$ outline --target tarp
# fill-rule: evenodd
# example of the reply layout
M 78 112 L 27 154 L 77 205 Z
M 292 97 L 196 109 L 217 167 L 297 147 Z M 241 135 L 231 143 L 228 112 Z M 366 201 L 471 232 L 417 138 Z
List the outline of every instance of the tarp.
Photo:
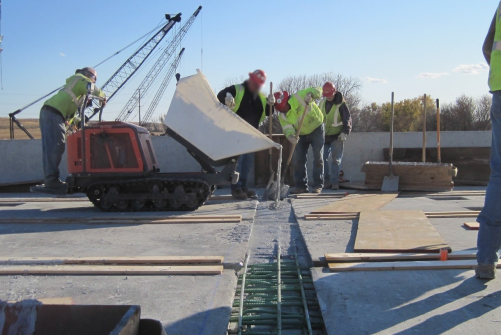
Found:
M 272 141 L 233 112 L 224 105 L 220 103 L 201 71 L 197 70 L 198 74 L 180 79 L 177 85 L 176 90 L 164 122 L 168 127 L 196 147 L 214 161 L 263 150 L 274 147 L 280 148 L 280 145 Z

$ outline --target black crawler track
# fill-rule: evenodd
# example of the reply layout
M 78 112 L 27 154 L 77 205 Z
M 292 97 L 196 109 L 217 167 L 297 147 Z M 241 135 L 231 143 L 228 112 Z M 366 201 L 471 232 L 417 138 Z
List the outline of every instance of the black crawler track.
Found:
M 89 186 L 86 191 L 88 197 L 91 202 L 102 211 L 111 212 L 144 211 L 191 211 L 195 210 L 205 203 L 212 193 L 214 188 L 204 181 L 196 179 L 162 178 L 145 178 L 136 180 L 114 181 L 109 183 L 103 182 L 94 183 Z

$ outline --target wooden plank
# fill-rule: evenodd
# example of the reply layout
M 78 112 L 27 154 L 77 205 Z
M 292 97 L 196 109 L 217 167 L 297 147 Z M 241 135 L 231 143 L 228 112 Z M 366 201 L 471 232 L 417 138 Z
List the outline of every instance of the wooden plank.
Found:
M 433 270 L 456 269 L 475 269 L 477 265 L 477 260 L 449 260 L 445 261 L 419 261 L 397 262 L 375 262 L 353 263 L 328 263 L 329 270 L 333 272 L 356 271 L 382 271 L 405 270 Z M 496 266 L 500 269 L 500 261 Z
M 325 256 L 326 261 L 331 262 L 367 261 L 398 261 L 421 260 L 439 260 L 441 254 L 427 253 L 326 253 Z M 476 252 L 468 251 L 455 251 L 448 254 L 448 260 L 476 259 Z
M 313 212 L 310 214 L 306 214 L 303 219 L 310 220 L 338 220 L 359 219 L 359 213 L 357 212 L 350 213 L 346 212 Z M 479 215 L 479 211 L 454 211 L 450 212 L 426 212 L 424 213 L 427 218 L 465 218 L 476 217 Z
M 166 265 L 173 264 L 192 264 L 215 263 L 223 263 L 224 257 L 222 256 L 134 256 L 130 257 L 57 257 L 0 257 L 0 265 L 18 265 L 22 264 L 27 265 L 41 264 L 52 265 L 79 264 L 112 264 L 127 265 L 150 264 L 162 264 Z
M 419 210 L 369 210 L 360 212 L 359 222 L 356 239 L 354 247 L 354 252 L 368 253 L 383 252 L 389 252 L 400 253 L 405 252 L 428 253 L 439 252 L 440 249 L 445 248 L 451 251 L 450 247 L 439 234 L 426 217 L 423 211 Z
M 463 224 L 467 229 L 472 230 L 479 230 L 479 223 L 475 222 L 466 222 Z
M 221 274 L 223 270 L 223 265 L 205 266 L 116 266 L 99 266 L 77 265 L 50 265 L 52 266 L 42 265 L 27 266 L 17 265 L 13 266 L 9 265 L 2 265 L 0 268 L 0 275 L 212 275 Z
M 372 194 L 350 195 L 328 205 L 323 207 L 319 208 L 312 212 L 312 214 L 330 212 L 359 212 L 365 210 L 374 210 L 378 209 L 382 207 L 393 200 L 398 196 L 398 193 L 392 193 L 390 194 Z
M 0 219 L 0 224 L 74 224 L 185 224 L 226 223 L 239 223 L 242 219 L 242 215 L 208 215 L 206 216 L 185 216 L 141 217 L 117 217 L 73 218 L 61 218 L 57 217 L 53 218 L 4 218 Z

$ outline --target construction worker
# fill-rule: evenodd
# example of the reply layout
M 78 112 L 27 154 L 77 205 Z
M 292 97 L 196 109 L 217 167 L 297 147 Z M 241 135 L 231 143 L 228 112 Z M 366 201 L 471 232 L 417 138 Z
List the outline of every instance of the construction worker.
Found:
M 269 109 L 266 104 L 273 106 L 275 102 L 274 98 L 271 94 L 267 97 L 263 94 L 260 91 L 266 80 L 266 74 L 263 70 L 259 70 L 249 73 L 249 79 L 240 84 L 232 85 L 220 91 L 217 96 L 219 101 L 230 109 L 256 129 L 269 113 Z M 254 163 L 254 153 L 249 153 L 240 156 L 237 165 L 237 172 L 239 172 L 239 181 L 230 187 L 233 198 L 244 200 L 248 198 L 256 198 L 256 192 L 248 188 L 247 182 L 249 173 Z
M 279 111 L 279 120 L 286 138 L 295 146 L 294 156 L 292 161 L 296 188 L 289 193 L 294 194 L 308 193 L 307 155 L 309 147 L 311 145 L 314 157 L 313 172 L 313 186 L 312 193 L 321 193 L 323 186 L 323 150 L 325 133 L 324 132 L 323 114 L 314 100 L 321 98 L 322 91 L 320 87 L 312 87 L 298 92 L 290 96 L 287 91 L 277 92 L 274 95 L 276 100 L 275 109 Z M 306 112 L 299 134 L 299 139 L 295 136 L 300 125 L 301 117 Z
M 332 82 L 326 82 L 323 86 L 323 98 L 320 103 L 319 106 L 324 116 L 325 128 L 324 159 L 324 187 L 334 190 L 339 190 L 340 173 L 340 169 L 343 155 L 344 143 L 351 131 L 352 125 L 351 115 L 344 98 Z M 332 161 L 330 166 L 329 161 L 330 153 Z
M 491 117 L 492 127 L 492 139 L 490 164 L 491 170 L 490 179 L 486 190 L 486 194 L 484 206 L 477 219 L 480 224 L 478 235 L 477 244 L 478 249 L 477 256 L 477 260 L 476 277 L 484 279 L 491 279 L 495 278 L 496 272 L 496 266 L 500 258 L 499 251 L 501 247 L 501 136 L 501 6 L 499 1 L 498 8 L 493 18 L 487 35 L 483 45 L 483 53 L 487 62 L 490 67 L 488 84 L 492 95 Z
M 89 89 L 90 89 L 93 95 L 102 98 L 100 101 L 103 106 L 106 104 L 106 95 L 94 85 L 97 79 L 97 73 L 92 67 L 86 67 L 85 68 L 76 70 L 75 74 L 68 78 L 63 88 L 45 102 L 40 112 L 40 127 L 42 138 L 43 170 L 44 170 L 44 187 L 58 192 L 62 192 L 66 190 L 66 184 L 59 179 L 60 173 L 59 167 L 65 148 L 65 142 L 66 124 L 70 119 L 77 124 L 81 121 L 75 115 L 78 109 L 82 104 Z

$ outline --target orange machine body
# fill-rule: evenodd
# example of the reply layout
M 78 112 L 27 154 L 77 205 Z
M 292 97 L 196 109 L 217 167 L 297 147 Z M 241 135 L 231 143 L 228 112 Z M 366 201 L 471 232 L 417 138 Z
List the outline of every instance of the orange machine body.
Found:
M 69 174 L 98 173 L 145 173 L 153 171 L 158 171 L 158 161 L 154 152 L 149 132 L 145 128 L 123 122 L 101 122 L 101 123 L 85 127 L 85 143 L 82 142 L 82 129 L 68 136 L 67 140 L 68 146 L 67 157 Z M 83 158 L 82 151 L 82 147 L 85 147 L 85 158 Z

